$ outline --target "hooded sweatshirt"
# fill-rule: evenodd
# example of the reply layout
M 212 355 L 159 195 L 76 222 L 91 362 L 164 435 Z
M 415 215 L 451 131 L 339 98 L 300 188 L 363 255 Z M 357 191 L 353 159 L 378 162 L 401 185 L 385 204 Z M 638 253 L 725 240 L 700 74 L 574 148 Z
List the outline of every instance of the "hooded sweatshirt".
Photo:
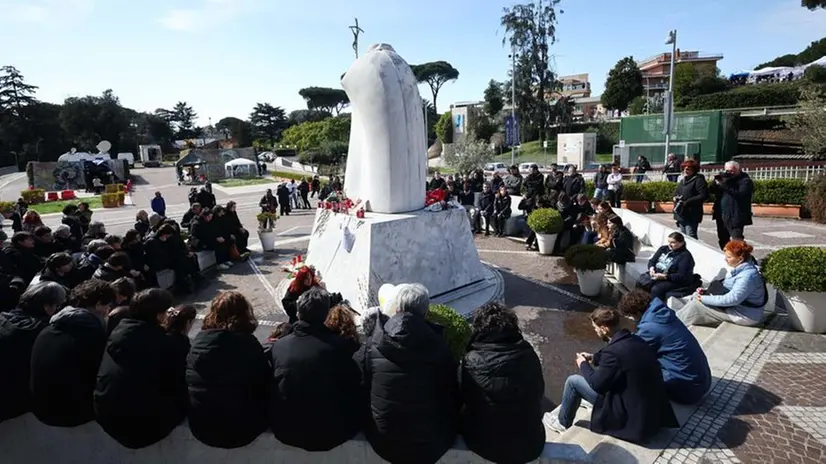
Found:
M 711 373 L 706 356 L 697 340 L 689 330 L 665 304 L 661 299 L 654 298 L 638 323 L 636 334 L 655 350 L 670 399 L 683 404 L 691 404 L 700 400 L 711 385 Z

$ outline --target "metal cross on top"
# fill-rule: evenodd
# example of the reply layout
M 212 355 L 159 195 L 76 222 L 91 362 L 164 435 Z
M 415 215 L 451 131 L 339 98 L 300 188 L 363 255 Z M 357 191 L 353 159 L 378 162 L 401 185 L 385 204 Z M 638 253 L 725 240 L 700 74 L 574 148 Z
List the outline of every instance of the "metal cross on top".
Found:
M 355 53 L 355 57 L 358 58 L 358 38 L 360 33 L 364 33 L 363 29 L 359 27 L 358 19 L 354 17 L 354 25 L 349 26 L 349 28 L 353 34 L 354 40 L 352 45 Z

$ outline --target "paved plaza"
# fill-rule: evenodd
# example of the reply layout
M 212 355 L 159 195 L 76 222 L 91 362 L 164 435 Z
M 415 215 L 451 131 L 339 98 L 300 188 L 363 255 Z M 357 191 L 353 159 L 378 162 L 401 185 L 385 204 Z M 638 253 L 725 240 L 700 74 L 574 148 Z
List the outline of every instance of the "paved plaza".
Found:
M 694 413 L 658 459 L 658 463 L 732 462 L 753 463 L 818 463 L 826 461 L 826 336 L 791 332 L 785 314 L 780 313 L 764 330 L 754 330 L 754 339 L 715 385 L 705 402 Z M 501 272 L 505 285 L 505 301 L 519 316 L 526 339 L 535 347 L 541 358 L 546 384 L 547 410 L 553 409 L 560 400 L 562 386 L 567 375 L 577 372 L 574 362 L 576 352 L 598 350 L 602 345 L 593 332 L 587 316 L 597 305 L 614 305 L 620 296 L 609 288 L 598 298 L 585 298 L 580 295 L 572 272 L 559 257 L 547 257 L 526 251 L 521 243 L 509 239 L 477 236 L 475 240 L 481 259 Z M 293 257 L 306 251 L 315 210 L 299 211 L 278 221 L 277 251 L 273 253 L 255 253 L 253 259 L 217 274 L 193 295 L 181 302 L 196 304 L 202 317 L 210 300 L 221 290 L 232 289 L 242 292 L 253 304 L 260 323 L 256 336 L 263 341 L 275 323 L 286 319 L 277 302 L 276 287 L 287 276 L 280 268 Z M 155 190 L 163 191 L 170 217 L 181 218 L 187 207 L 187 187 L 177 186 L 172 169 L 135 169 L 138 180 L 133 198 L 135 206 L 95 212 L 95 219 L 103 221 L 111 233 L 122 233 L 131 227 L 138 209 L 147 209 Z M 826 246 L 826 227 L 806 221 L 756 218 L 754 225 L 746 229 L 746 239 L 754 245 L 759 258 L 780 247 L 796 245 Z M 215 192 L 220 205 L 232 199 L 238 203 L 239 216 L 254 236 L 258 203 L 265 187 L 259 192 L 234 194 L 230 188 Z M 22 182 L 19 178 L 4 186 L 4 175 L 0 180 L 0 198 L 5 199 L 18 193 Z M 700 230 L 701 240 L 716 247 L 714 224 L 707 217 Z M 652 215 L 657 220 L 672 226 L 670 215 Z M 47 225 L 56 225 L 61 217 L 57 215 L 44 218 Z M 257 239 L 252 241 L 252 248 L 260 250 Z

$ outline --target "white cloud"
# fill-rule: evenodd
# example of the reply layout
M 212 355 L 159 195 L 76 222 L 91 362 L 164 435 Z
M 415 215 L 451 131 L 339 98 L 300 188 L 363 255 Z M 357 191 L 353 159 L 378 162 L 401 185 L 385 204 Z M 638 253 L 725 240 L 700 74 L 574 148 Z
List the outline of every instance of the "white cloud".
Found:
M 157 20 L 162 26 L 173 31 L 192 32 L 207 29 L 234 18 L 254 4 L 256 0 L 202 0 L 203 4 L 195 8 L 178 8 L 170 10 Z
M 822 38 L 823 32 L 826 28 L 826 10 L 820 9 L 813 11 L 801 6 L 800 0 L 786 0 L 775 8 L 768 11 L 763 20 L 762 29 L 760 33 L 772 35 L 776 34 L 789 36 L 808 37 L 812 40 Z
M 6 21 L 41 24 L 64 24 L 68 20 L 78 20 L 89 16 L 94 10 L 96 0 L 0 0 L 0 10 L 5 12 L 0 17 Z

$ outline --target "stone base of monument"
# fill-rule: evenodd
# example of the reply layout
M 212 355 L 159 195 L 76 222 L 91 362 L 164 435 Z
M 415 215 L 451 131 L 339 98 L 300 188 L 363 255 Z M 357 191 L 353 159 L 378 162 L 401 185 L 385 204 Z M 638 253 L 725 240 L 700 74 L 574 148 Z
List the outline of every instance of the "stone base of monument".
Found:
M 382 284 L 419 283 L 428 288 L 432 303 L 446 304 L 465 316 L 489 301 L 502 301 L 504 288 L 500 273 L 480 262 L 465 209 L 450 209 L 441 212 L 419 211 L 402 214 L 386 214 L 368 213 L 362 220 L 355 216 L 335 213 L 329 210 L 318 210 L 315 220 L 305 263 L 315 266 L 330 292 L 340 292 L 357 313 L 378 305 L 378 291 Z M 277 293 L 286 291 L 287 281 L 280 283 Z

